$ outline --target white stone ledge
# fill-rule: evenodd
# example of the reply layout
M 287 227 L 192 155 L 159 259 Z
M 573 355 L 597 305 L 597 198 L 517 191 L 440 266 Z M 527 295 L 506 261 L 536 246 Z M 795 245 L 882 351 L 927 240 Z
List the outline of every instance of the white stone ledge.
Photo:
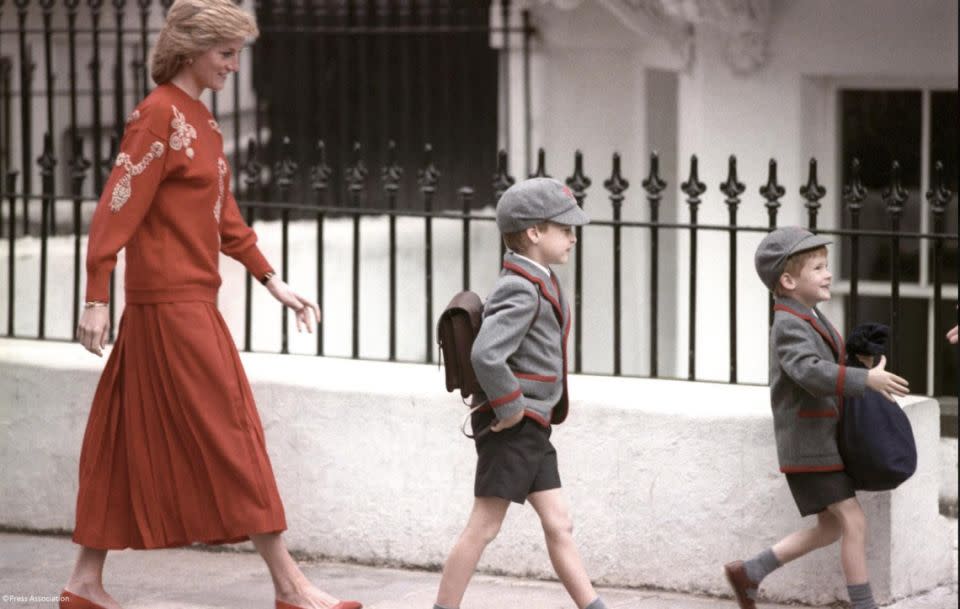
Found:
M 749 386 L 578 376 L 569 380 L 573 399 L 568 422 L 553 428 L 563 482 L 575 524 L 575 537 L 592 578 L 602 583 L 728 595 L 720 564 L 758 552 L 789 532 L 813 522 L 799 517 L 783 477 L 777 469 L 767 388 Z M 295 550 L 366 562 L 440 567 L 463 525 L 471 507 L 475 452 L 457 428 L 465 410 L 458 398 L 444 392 L 437 366 L 379 363 L 315 357 L 244 354 L 242 358 L 254 390 L 288 518 L 287 542 Z M 73 527 L 77 461 L 89 405 L 103 363 L 75 345 L 0 339 L 0 469 L 4 486 L 0 499 L 0 525 L 40 529 Z M 912 397 L 902 401 L 918 439 L 919 463 L 916 475 L 895 492 L 861 494 L 870 527 L 869 556 L 874 588 L 880 601 L 909 596 L 956 579 L 945 521 L 938 513 L 940 440 L 938 403 L 931 399 Z M 803 558 L 770 576 L 763 587 L 766 598 L 823 605 L 846 597 L 836 545 Z M 501 533 L 485 554 L 480 568 L 520 575 L 553 576 L 535 514 L 528 508 L 512 507 Z

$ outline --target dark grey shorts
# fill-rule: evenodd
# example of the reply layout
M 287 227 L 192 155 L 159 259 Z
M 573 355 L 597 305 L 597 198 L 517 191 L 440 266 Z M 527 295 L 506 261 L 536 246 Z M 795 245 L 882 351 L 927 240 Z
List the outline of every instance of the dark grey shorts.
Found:
M 802 516 L 812 515 L 822 512 L 830 505 L 855 496 L 855 488 L 853 480 L 843 471 L 837 472 L 793 473 L 786 474 L 787 481 L 796 504 Z
M 474 493 L 476 497 L 499 497 L 521 504 L 525 502 L 528 495 L 532 493 L 561 487 L 556 451 L 549 440 L 552 429 L 545 428 L 529 418 L 524 418 L 521 422 L 511 428 L 496 433 L 490 432 L 475 440 L 478 457 L 476 469 Z M 473 413 L 471 421 L 474 435 L 486 427 L 496 416 L 490 411 Z

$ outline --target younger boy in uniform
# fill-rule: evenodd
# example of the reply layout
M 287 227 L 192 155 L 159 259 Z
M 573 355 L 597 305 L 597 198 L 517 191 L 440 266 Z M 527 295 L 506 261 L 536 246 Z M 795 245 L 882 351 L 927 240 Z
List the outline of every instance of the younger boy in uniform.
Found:
M 853 480 L 846 475 L 837 445 L 837 424 L 844 397 L 863 395 L 867 386 L 891 398 L 908 394 L 908 381 L 884 370 L 885 357 L 872 369 L 845 367 L 844 343 L 839 333 L 815 307 L 830 298 L 831 274 L 827 267 L 827 240 L 799 227 L 785 227 L 772 231 L 760 244 L 755 254 L 755 269 L 766 287 L 775 293 L 774 319 L 770 334 L 769 381 L 779 464 L 802 516 L 817 515 L 816 526 L 793 533 L 749 560 L 731 562 L 723 567 L 741 609 L 755 609 L 756 592 L 762 579 L 776 568 L 811 551 L 841 540 L 841 561 L 853 609 L 876 609 L 867 573 L 865 515 L 855 495 Z
M 470 358 L 482 391 L 474 403 L 486 405 L 471 416 L 478 456 L 475 479 L 475 501 L 470 518 L 445 565 L 434 609 L 457 609 L 484 550 L 496 536 L 511 502 L 523 504 L 528 498 L 541 520 L 549 556 L 558 576 L 579 609 L 606 609 L 587 576 L 572 538 L 572 525 L 559 477 L 556 451 L 549 440 L 552 423 L 562 423 L 568 411 L 566 338 L 570 329 L 570 311 L 550 264 L 565 264 L 576 241 L 573 227 L 590 222 L 567 187 L 554 179 L 535 178 L 514 185 L 501 196 L 497 206 L 497 224 L 508 249 L 497 281 L 484 306 L 483 321 Z

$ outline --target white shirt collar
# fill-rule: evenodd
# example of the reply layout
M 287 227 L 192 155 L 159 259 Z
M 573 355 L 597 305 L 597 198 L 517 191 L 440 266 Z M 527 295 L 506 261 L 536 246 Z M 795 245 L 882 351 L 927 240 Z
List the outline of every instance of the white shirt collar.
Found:
M 512 252 L 515 256 L 524 260 L 530 263 L 540 270 L 545 274 L 547 278 L 551 278 L 551 273 L 550 269 L 530 258 L 516 252 Z

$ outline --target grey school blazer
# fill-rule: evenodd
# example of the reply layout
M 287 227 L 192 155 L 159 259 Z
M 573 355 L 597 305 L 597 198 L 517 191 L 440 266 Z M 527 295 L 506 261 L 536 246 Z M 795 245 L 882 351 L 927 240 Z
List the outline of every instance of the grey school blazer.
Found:
M 770 335 L 770 388 L 776 441 L 780 471 L 786 473 L 838 471 L 845 469 L 837 447 L 837 425 L 845 396 L 861 396 L 866 389 L 867 369 L 845 367 L 845 347 L 839 332 L 818 312 L 792 299 L 776 298 L 774 307 L 775 313 Z
M 475 404 L 486 402 L 500 420 L 520 412 L 546 427 L 564 420 L 568 412 L 566 342 L 571 323 L 569 307 L 561 292 L 556 276 L 552 272 L 548 278 L 542 270 L 508 251 L 504 257 L 501 273 L 484 305 L 483 320 L 471 352 L 471 361 L 483 393 L 475 398 Z

